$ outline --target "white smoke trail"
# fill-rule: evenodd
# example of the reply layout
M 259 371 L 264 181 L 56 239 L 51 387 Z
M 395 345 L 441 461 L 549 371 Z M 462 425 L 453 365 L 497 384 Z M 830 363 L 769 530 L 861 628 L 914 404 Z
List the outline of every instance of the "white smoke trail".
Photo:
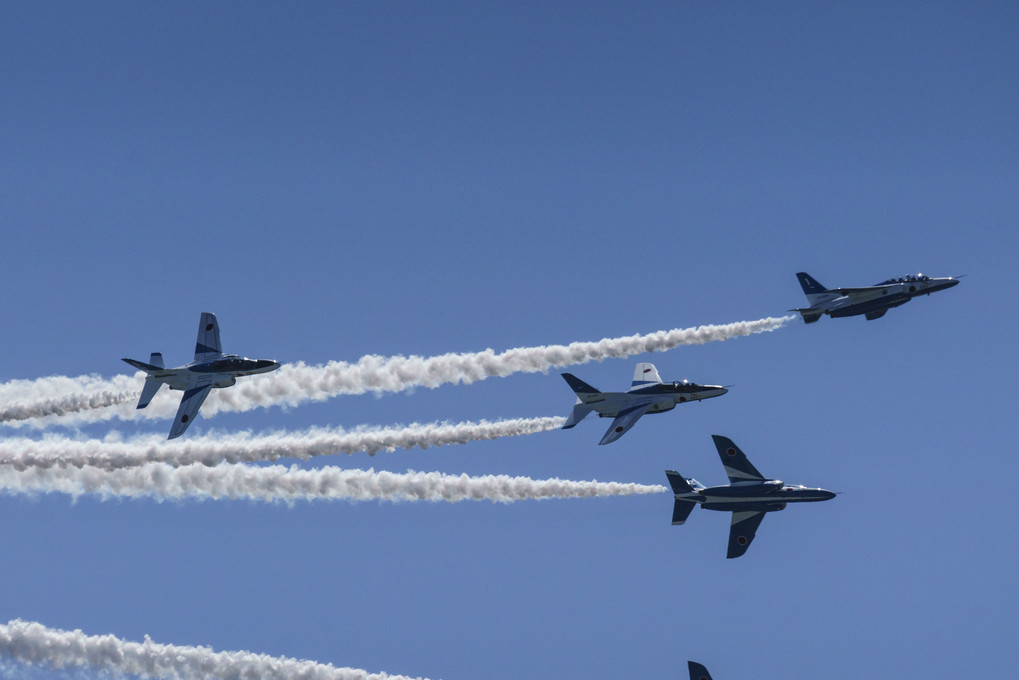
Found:
M 15 421 L 60 416 L 112 406 L 126 402 L 136 402 L 143 381 L 137 376 L 119 375 L 107 380 L 97 375 L 90 375 L 75 377 L 53 376 L 32 380 L 15 380 L 0 384 L 0 422 Z
M 166 441 L 162 434 L 139 437 L 124 441 L 91 439 L 81 440 L 47 436 L 40 440 L 17 438 L 0 439 L 0 463 L 22 471 L 30 467 L 87 466 L 109 470 L 137 466 L 152 462 L 163 462 L 178 466 L 196 463 L 212 466 L 221 463 L 273 461 L 283 458 L 309 459 L 316 456 L 365 452 L 373 455 L 380 451 L 433 447 L 530 434 L 560 428 L 566 420 L 561 417 L 542 417 L 489 422 L 434 423 L 385 428 L 360 428 L 352 430 L 314 428 L 300 433 L 276 433 L 265 435 L 233 434 L 227 439 L 214 435 Z
M 114 497 L 169 499 L 246 499 L 255 501 L 292 503 L 299 500 L 398 501 L 443 501 L 486 500 L 506 503 L 529 499 L 578 498 L 659 493 L 665 490 L 664 486 L 629 483 L 561 480 L 556 478 L 541 480 L 503 475 L 468 476 L 428 472 L 396 473 L 370 470 L 347 470 L 331 467 L 308 470 L 278 466 L 261 467 L 227 464 L 211 467 L 198 464 L 176 467 L 161 463 L 150 463 L 138 467 L 104 470 L 92 467 L 76 468 L 51 467 L 17 470 L 7 466 L 0 467 L 0 490 L 11 494 L 64 493 L 76 498 L 84 494 L 98 494 L 104 499 Z
M 453 353 L 432 357 L 367 355 L 353 363 L 337 361 L 311 366 L 302 362 L 284 365 L 276 372 L 243 380 L 233 387 L 212 392 L 201 411 L 203 416 L 211 416 L 221 411 L 238 412 L 275 405 L 294 406 L 307 401 L 320 401 L 344 394 L 397 392 L 416 387 L 435 388 L 444 384 L 468 384 L 492 377 L 503 377 L 516 373 L 545 372 L 549 369 L 670 349 L 680 346 L 701 344 L 775 330 L 797 317 L 784 316 L 720 325 L 709 325 L 587 342 L 511 349 L 498 354 L 490 349 L 473 353 Z M 79 400 L 66 404 L 48 395 L 41 399 L 1 400 L 9 384 L 0 386 L 0 422 L 12 422 L 63 414 L 62 423 L 90 422 L 114 418 L 166 418 L 174 415 L 179 400 L 163 389 L 146 410 L 135 410 L 133 397 L 140 392 L 143 372 L 132 377 L 122 376 L 105 382 L 92 377 L 63 379 L 76 386 L 65 398 L 90 392 L 80 384 L 86 380 L 95 392 L 110 393 L 110 407 L 84 411 Z M 46 427 L 53 419 L 44 419 L 40 426 Z
M 252 678 L 276 678 L 282 680 L 412 680 L 408 676 L 379 673 L 284 657 L 277 657 L 245 651 L 216 652 L 207 647 L 180 646 L 156 643 L 147 637 L 141 643 L 124 641 L 112 635 L 86 635 L 81 630 L 67 631 L 50 628 L 38 623 L 15 619 L 0 627 L 0 657 L 51 668 L 86 667 L 115 674 L 125 673 L 148 677 L 196 680 L 214 680 Z

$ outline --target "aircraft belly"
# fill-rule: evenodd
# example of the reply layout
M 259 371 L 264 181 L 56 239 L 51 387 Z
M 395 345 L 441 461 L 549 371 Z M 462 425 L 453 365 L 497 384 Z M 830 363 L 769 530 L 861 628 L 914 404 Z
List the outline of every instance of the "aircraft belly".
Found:
M 910 300 L 909 296 L 902 294 L 897 294 L 884 297 L 845 305 L 838 308 L 834 308 L 829 311 L 829 315 L 834 318 L 861 315 L 880 310 L 893 308 L 904 304 Z
M 785 504 L 785 500 L 781 501 L 758 499 L 748 499 L 740 501 L 720 501 L 716 502 L 708 501 L 702 503 L 702 508 L 708 510 L 712 510 L 736 512 L 764 512 L 780 510 Z
M 611 393 L 605 393 L 605 399 L 599 402 L 588 402 L 587 405 L 597 412 L 600 417 L 609 417 L 614 418 L 618 416 L 621 411 L 633 407 L 641 402 L 631 398 L 627 399 L 625 394 Z
M 647 413 L 650 414 L 663 413 L 671 410 L 675 408 L 676 404 L 673 400 L 654 403 Z

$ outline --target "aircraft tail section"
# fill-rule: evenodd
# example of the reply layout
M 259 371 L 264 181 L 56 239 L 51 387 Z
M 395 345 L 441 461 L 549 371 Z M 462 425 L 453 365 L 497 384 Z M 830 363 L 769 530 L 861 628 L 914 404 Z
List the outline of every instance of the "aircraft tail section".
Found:
M 151 401 L 163 383 L 150 377 L 146 379 L 146 380 L 138 403 L 136 409 L 144 409 Z
M 152 353 L 150 360 L 151 364 L 128 358 L 122 358 L 123 361 L 134 367 L 147 373 L 151 373 L 164 370 L 164 368 L 161 354 L 157 353 Z M 158 365 L 154 360 L 158 357 Z
M 578 397 L 577 403 L 575 404 L 571 413 L 562 429 L 569 429 L 574 427 L 590 413 L 593 409 L 593 407 L 587 405 Z
M 699 663 L 692 661 L 688 661 L 688 665 L 690 677 L 690 680 L 713 680 L 705 666 Z
M 805 323 L 810 324 L 818 321 L 824 313 L 821 310 L 816 308 L 798 308 L 789 310 L 800 313 Z
M 674 494 L 678 495 L 696 493 L 696 490 L 677 472 L 673 470 L 667 470 L 666 473 Z
M 805 272 L 798 272 L 796 275 L 802 288 L 804 293 L 809 299 L 811 295 L 817 295 L 829 292 L 826 288 L 807 273 Z
M 577 378 L 573 375 L 569 373 L 563 373 L 562 376 L 581 401 L 586 404 L 594 401 L 598 401 L 602 400 L 602 393 L 592 386 Z
M 815 279 L 805 272 L 798 272 L 796 276 L 810 305 L 817 306 L 818 304 L 838 297 L 839 293 L 835 291 L 831 291 L 821 284 Z
M 684 524 L 689 515 L 692 511 L 696 504 L 696 502 L 687 500 L 677 499 L 674 502 L 674 509 L 672 519 L 672 525 L 680 525 Z

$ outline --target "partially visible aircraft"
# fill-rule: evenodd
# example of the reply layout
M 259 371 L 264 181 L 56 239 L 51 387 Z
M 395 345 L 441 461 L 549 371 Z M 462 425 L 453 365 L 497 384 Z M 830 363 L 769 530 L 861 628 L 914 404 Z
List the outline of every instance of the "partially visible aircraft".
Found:
M 817 322 L 824 313 L 833 318 L 863 315 L 868 321 L 882 317 L 889 309 L 905 304 L 915 297 L 951 288 L 959 283 L 959 277 L 947 277 L 935 278 L 920 274 L 886 280 L 873 286 L 864 287 L 827 289 L 805 272 L 798 272 L 797 277 L 809 303 L 810 307 L 790 309 L 801 314 L 805 323 Z
M 712 680 L 711 676 L 704 665 L 693 661 L 688 661 L 689 675 L 690 673 L 690 680 Z
M 126 358 L 121 359 L 148 374 L 137 406 L 139 410 L 146 407 L 163 384 L 167 384 L 171 390 L 182 390 L 184 393 L 168 437 L 172 440 L 184 433 L 212 389 L 233 386 L 237 377 L 273 371 L 281 367 L 277 361 L 265 359 L 247 359 L 234 354 L 222 354 L 218 323 L 214 314 L 205 312 L 201 316 L 193 363 L 174 368 L 164 368 L 162 353 L 152 353 L 148 363 Z
M 683 525 L 696 503 L 706 510 L 732 511 L 727 558 L 735 558 L 745 554 L 766 513 L 784 509 L 787 503 L 822 501 L 834 498 L 836 494 L 827 490 L 794 485 L 766 478 L 753 466 L 742 451 L 728 437 L 713 435 L 712 437 L 729 480 L 729 485 L 705 487 L 692 478 L 685 479 L 675 471 L 668 470 L 666 473 L 675 496 L 672 525 Z
M 598 445 L 608 444 L 615 441 L 628 431 L 642 415 L 660 413 L 671 410 L 679 403 L 702 400 L 723 395 L 729 390 L 724 386 L 701 385 L 685 380 L 667 384 L 663 383 L 654 365 L 650 363 L 639 363 L 636 367 L 631 387 L 627 392 L 601 392 L 569 373 L 561 374 L 577 395 L 577 402 L 562 429 L 572 428 L 592 411 L 596 411 L 600 417 L 610 417 L 615 418 Z

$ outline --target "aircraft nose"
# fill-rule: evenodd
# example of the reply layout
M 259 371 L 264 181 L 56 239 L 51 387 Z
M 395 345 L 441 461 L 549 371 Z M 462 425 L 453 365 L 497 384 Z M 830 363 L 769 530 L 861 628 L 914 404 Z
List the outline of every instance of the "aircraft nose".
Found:
M 820 490 L 821 492 L 822 500 L 829 500 L 835 498 L 836 494 L 837 493 L 825 490 Z

